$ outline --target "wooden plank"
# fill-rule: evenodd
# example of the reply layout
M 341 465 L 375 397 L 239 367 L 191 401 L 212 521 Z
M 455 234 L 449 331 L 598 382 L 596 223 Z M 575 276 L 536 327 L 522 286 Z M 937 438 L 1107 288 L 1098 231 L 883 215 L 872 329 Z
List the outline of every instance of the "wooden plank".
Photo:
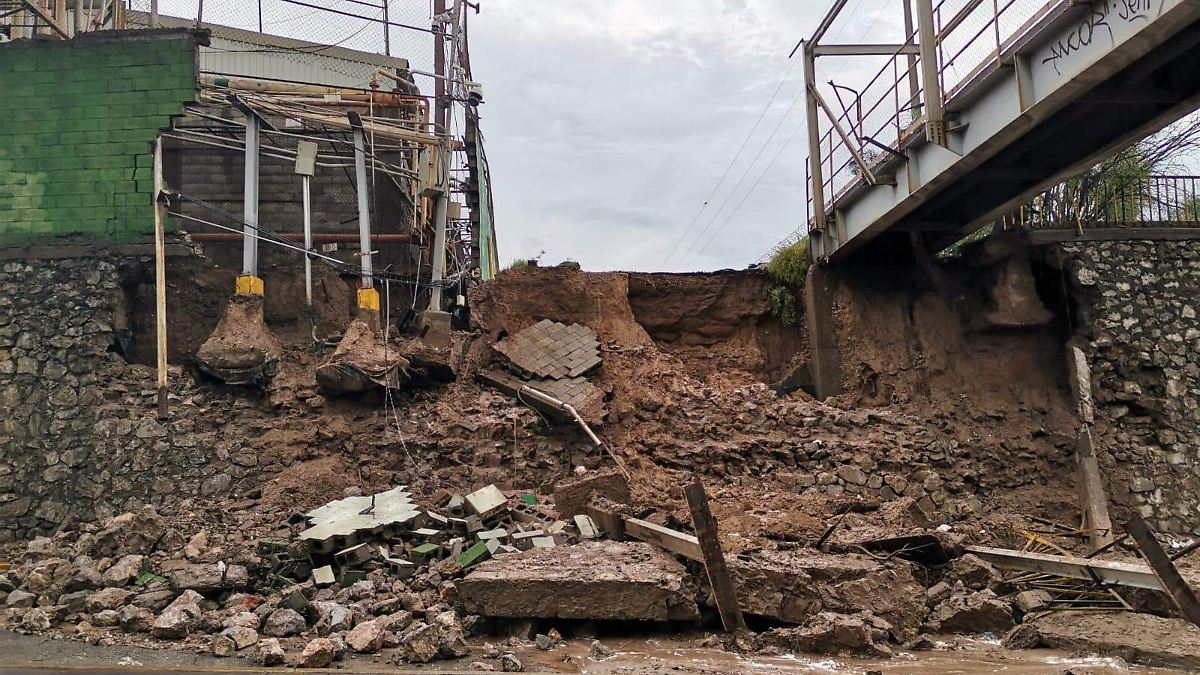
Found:
M 52 15 L 43 8 L 35 1 L 26 0 L 25 6 L 45 22 L 64 39 L 70 38 L 68 31 L 60 24 L 55 19 Z
M 156 340 L 158 415 L 162 419 L 168 418 L 167 325 L 167 299 L 165 267 L 166 263 L 165 232 L 165 208 L 162 202 L 164 185 L 162 150 L 162 139 L 160 135 L 155 142 L 153 160 L 154 182 L 155 268 L 156 311 Z
M 1094 451 L 1090 429 L 1085 426 L 1078 433 L 1075 457 L 1076 462 L 1077 484 L 1084 520 L 1084 524 L 1093 550 L 1104 548 L 1113 542 L 1114 538 L 1111 520 L 1108 509 L 1107 498 L 1101 478 L 1099 466 Z
M 711 512 L 703 484 L 698 480 L 694 480 L 683 489 L 688 502 L 699 545 L 702 551 L 706 571 L 724 627 L 729 632 L 747 628 L 738 603 L 735 583 L 729 573 L 718 536 L 717 523 Z
M 963 551 L 973 554 L 1002 569 L 1042 572 L 1059 576 L 1087 581 L 1098 581 L 1121 586 L 1161 591 L 1167 590 L 1149 566 L 1133 563 L 1124 563 L 1066 556 L 1043 554 L 981 546 L 966 546 Z
M 1133 538 L 1156 576 L 1186 618 L 1195 625 L 1200 626 L 1200 602 L 1180 574 L 1141 516 L 1135 513 L 1126 524 L 1126 530 Z
M 704 556 L 698 539 L 694 536 L 683 533 L 636 518 L 624 518 L 625 535 L 662 547 L 671 552 L 699 562 L 704 562 Z
M 618 541 L 624 538 L 625 532 L 624 519 L 619 515 L 610 511 L 602 509 L 589 503 L 585 508 L 586 512 L 599 527 L 605 535 L 614 540 Z

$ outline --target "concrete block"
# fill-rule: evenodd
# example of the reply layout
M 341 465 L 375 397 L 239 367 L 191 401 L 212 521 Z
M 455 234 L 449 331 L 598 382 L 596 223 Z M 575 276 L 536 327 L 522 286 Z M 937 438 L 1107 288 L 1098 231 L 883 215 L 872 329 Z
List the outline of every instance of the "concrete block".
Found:
M 471 493 L 465 497 L 467 503 L 472 512 L 485 520 L 500 513 L 507 508 L 508 500 L 500 489 L 493 484 Z
M 328 565 L 322 567 L 316 568 L 312 571 L 312 577 L 314 584 L 318 587 L 325 587 L 333 585 L 336 581 L 332 566 Z
M 587 514 L 579 514 L 574 517 L 574 521 L 581 537 L 586 540 L 593 539 L 599 537 L 599 531 L 594 521 Z
M 457 561 L 464 569 L 485 560 L 492 554 L 488 547 L 488 544 L 484 542 L 479 542 L 469 548 L 457 557 Z

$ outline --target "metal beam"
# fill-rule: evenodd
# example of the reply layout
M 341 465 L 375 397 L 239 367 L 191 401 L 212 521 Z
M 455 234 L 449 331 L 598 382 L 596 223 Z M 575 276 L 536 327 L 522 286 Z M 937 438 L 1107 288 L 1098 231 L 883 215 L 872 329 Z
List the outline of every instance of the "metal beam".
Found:
M 810 43 L 805 43 L 803 52 L 806 107 L 806 124 L 807 130 L 811 188 L 815 228 L 819 231 L 824 231 L 826 226 L 825 220 L 826 210 L 824 199 L 824 184 L 817 103 L 813 93 L 816 89 L 815 72 L 815 56 L 812 51 Z
M 892 56 L 902 54 L 916 55 L 920 53 L 918 48 L 911 44 L 841 44 L 837 45 L 818 45 L 814 47 L 814 56 L 868 56 L 875 55 Z
M 371 232 L 369 202 L 369 186 L 367 180 L 365 141 L 365 135 L 361 126 L 356 126 L 353 132 L 355 167 L 356 189 L 360 243 L 361 280 L 360 287 L 364 289 L 373 288 L 373 264 L 371 246 Z
M 934 23 L 932 0 L 916 0 L 918 29 L 918 44 L 920 55 L 924 109 L 926 124 L 926 137 L 928 141 L 946 147 L 945 124 L 937 52 L 938 43 Z
M 814 87 L 811 91 L 812 96 L 831 122 L 832 126 L 852 156 L 863 172 L 868 184 L 875 185 L 878 181 L 863 157 L 858 146 L 842 128 L 832 110 Z
M 1087 581 L 1098 581 L 1121 586 L 1159 591 L 1167 590 L 1149 566 L 1139 564 L 1097 560 L 1066 556 L 1043 554 L 980 546 L 966 546 L 963 550 L 1003 569 L 1038 572 Z
M 835 0 L 833 7 L 827 13 L 823 18 L 811 37 L 808 42 L 813 45 L 817 44 L 831 26 L 837 16 L 845 6 L 848 0 Z

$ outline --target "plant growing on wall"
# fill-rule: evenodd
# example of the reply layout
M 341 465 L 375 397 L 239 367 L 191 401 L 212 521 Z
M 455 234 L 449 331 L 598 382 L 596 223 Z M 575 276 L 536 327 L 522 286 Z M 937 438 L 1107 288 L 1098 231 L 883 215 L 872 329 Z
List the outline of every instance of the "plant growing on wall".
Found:
M 770 306 L 771 314 L 786 326 L 795 326 L 798 322 L 798 292 L 803 289 L 810 264 L 808 236 L 778 250 L 765 265 L 768 282 L 764 289 L 764 296 Z

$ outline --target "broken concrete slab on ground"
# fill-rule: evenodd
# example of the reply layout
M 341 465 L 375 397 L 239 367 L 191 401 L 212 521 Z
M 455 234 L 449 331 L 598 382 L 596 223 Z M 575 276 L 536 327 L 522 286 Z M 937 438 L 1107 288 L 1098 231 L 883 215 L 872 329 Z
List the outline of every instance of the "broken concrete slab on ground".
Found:
M 259 295 L 239 295 L 231 297 L 216 328 L 196 352 L 196 364 L 200 371 L 227 384 L 265 387 L 274 374 L 277 363 L 283 352 L 282 345 L 265 324 L 263 316 L 263 297 Z
M 696 590 L 685 567 L 668 554 L 646 543 L 599 541 L 559 548 L 537 549 L 480 564 L 457 584 L 459 595 L 470 611 L 491 617 L 661 621 L 691 621 L 699 618 L 699 610 L 695 602 Z

